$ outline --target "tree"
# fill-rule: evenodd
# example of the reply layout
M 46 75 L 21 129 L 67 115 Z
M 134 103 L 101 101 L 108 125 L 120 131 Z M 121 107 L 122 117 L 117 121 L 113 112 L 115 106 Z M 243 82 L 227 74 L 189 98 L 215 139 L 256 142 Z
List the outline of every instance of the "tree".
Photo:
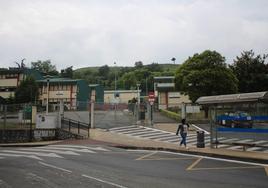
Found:
M 38 98 L 39 94 L 38 93 L 38 85 L 34 78 L 35 77 L 29 76 L 24 79 L 18 87 L 15 92 L 15 99 L 16 103 L 22 103 L 35 102 Z
M 32 69 L 34 69 L 46 74 L 53 75 L 58 75 L 58 71 L 56 70 L 56 66 L 51 64 L 51 61 L 49 60 L 43 61 L 39 60 L 35 62 L 32 62 L 31 65 Z
M 239 92 L 244 93 L 249 92 L 253 92 L 264 91 L 268 90 L 268 64 L 265 64 L 266 59 L 268 56 L 266 55 L 257 55 L 256 57 L 252 49 L 251 51 L 246 51 L 242 52 L 240 57 L 236 57 L 235 61 L 234 59 L 234 64 L 230 66 L 234 73 L 238 79 L 239 80 L 238 85 Z
M 143 66 L 143 62 L 142 61 L 139 61 L 135 62 L 135 67 L 138 68 L 142 68 Z
M 108 65 L 103 65 L 105 66 L 101 66 L 98 71 L 99 75 L 104 77 L 106 80 L 108 78 L 110 71 L 110 69 Z
M 73 66 L 69 66 L 71 67 L 67 67 L 66 69 L 62 69 L 61 72 L 61 77 L 66 78 L 73 78 Z
M 194 54 L 193 57 L 189 57 L 178 69 L 175 76 L 176 88 L 180 90 L 183 93 L 189 95 L 190 100 L 194 102 L 201 96 L 206 96 L 223 94 L 236 93 L 237 91 L 237 85 L 238 81 L 233 72 L 229 69 L 225 63 L 225 58 L 215 51 L 207 50 L 200 54 Z

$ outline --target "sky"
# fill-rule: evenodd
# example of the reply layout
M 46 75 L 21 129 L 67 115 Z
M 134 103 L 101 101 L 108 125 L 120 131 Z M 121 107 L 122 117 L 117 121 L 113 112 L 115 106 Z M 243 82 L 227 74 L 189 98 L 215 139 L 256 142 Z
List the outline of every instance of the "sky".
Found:
M 75 69 L 84 67 L 109 65 L 110 66 L 134 66 L 136 61 L 141 61 L 145 64 L 157 63 L 162 64 L 171 62 L 172 57 L 176 58 L 175 64 L 181 64 L 190 56 L 196 53 L 201 53 L 205 50 L 216 50 L 226 58 L 226 63 L 230 63 L 245 50 L 254 50 L 256 54 L 268 54 L 268 0 L 262 0 L 0 0 L 0 67 L 16 67 L 15 61 L 19 62 L 25 58 L 25 65 L 30 66 L 32 61 L 43 60 L 51 60 L 52 64 L 56 66 L 58 70 L 71 66 Z

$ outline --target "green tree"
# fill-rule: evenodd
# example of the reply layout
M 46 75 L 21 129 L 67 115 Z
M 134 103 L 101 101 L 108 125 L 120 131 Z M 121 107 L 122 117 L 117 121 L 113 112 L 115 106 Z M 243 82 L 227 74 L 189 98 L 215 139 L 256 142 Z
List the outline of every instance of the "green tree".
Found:
M 242 52 L 240 57 L 236 57 L 235 61 L 234 59 L 234 64 L 230 66 L 234 73 L 238 79 L 239 80 L 238 85 L 239 92 L 244 93 L 249 92 L 253 92 L 264 91 L 268 90 L 268 64 L 265 63 L 266 59 L 267 59 L 267 55 L 257 55 L 256 57 L 252 49 L 251 51 L 246 51 Z
M 39 94 L 38 93 L 38 85 L 34 78 L 32 76 L 28 76 L 27 78 L 22 81 L 18 87 L 15 92 L 15 99 L 16 103 L 22 103 L 35 102 L 38 98 Z
M 73 66 L 69 66 L 71 67 L 67 67 L 66 69 L 62 69 L 61 72 L 61 77 L 66 78 L 73 78 Z
M 108 65 L 103 65 L 105 66 L 101 66 L 98 71 L 99 75 L 100 76 L 101 76 L 106 79 L 108 78 L 110 71 L 110 69 Z
M 57 70 L 56 71 L 56 66 L 51 64 L 51 61 L 49 60 L 43 61 L 39 60 L 35 62 L 31 62 L 31 68 L 39 71 L 46 74 L 53 75 L 57 75 L 59 74 Z
M 183 93 L 189 95 L 191 101 L 195 102 L 200 96 L 206 96 L 223 94 L 236 93 L 237 91 L 237 87 L 238 81 L 231 69 L 229 69 L 225 63 L 225 58 L 215 51 L 207 50 L 200 54 L 194 54 L 193 57 L 189 57 L 178 69 L 175 76 L 176 88 Z
M 142 61 L 139 61 L 135 62 L 135 68 L 139 68 L 138 69 L 143 67 L 143 62 Z

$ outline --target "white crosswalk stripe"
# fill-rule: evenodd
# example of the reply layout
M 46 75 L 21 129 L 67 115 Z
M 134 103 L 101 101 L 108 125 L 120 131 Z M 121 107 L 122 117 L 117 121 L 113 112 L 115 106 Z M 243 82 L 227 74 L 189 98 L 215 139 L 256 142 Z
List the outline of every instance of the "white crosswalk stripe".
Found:
M 174 133 L 152 128 L 140 126 L 129 126 L 127 127 L 122 127 L 112 128 L 108 131 L 115 133 L 122 134 L 133 137 L 152 140 L 175 144 L 178 145 L 182 138 Z M 216 147 L 221 148 L 234 150 L 238 150 L 242 151 L 243 150 L 243 146 L 236 145 L 234 146 L 230 145 L 230 143 L 252 143 L 257 145 L 254 147 L 249 147 L 248 146 L 247 151 L 258 151 L 267 152 L 268 150 L 264 150 L 266 149 L 259 146 L 268 146 L 268 140 L 259 140 L 235 138 L 218 137 L 217 139 L 221 144 Z M 197 135 L 195 134 L 189 134 L 187 137 L 187 143 L 191 148 L 191 146 L 196 147 L 197 141 Z M 204 141 L 206 146 L 210 145 L 211 140 L 210 135 L 210 134 L 205 133 L 205 136 Z
M 106 152 L 111 150 L 97 146 L 95 147 L 90 146 L 72 145 L 47 145 L 49 146 L 36 147 L 32 147 L 5 149 L 0 149 L 0 160 L 1 158 L 12 157 L 25 157 L 33 159 L 42 160 L 44 160 L 44 158 L 39 158 L 41 157 L 64 158 L 65 154 L 67 156 L 69 155 L 78 156 L 82 153 L 94 154 L 98 152 Z

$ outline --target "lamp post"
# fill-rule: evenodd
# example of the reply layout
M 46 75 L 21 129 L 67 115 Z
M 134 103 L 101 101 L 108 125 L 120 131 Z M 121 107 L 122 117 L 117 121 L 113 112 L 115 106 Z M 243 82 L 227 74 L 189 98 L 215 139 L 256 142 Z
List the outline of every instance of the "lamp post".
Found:
M 47 79 L 47 97 L 46 110 L 46 115 L 48 115 L 48 111 L 49 99 L 49 81 L 50 81 L 48 77 Z
M 139 115 L 140 101 L 140 95 L 139 90 L 140 84 L 139 83 L 135 85 L 137 85 L 137 125 L 139 122 Z
M 114 92 L 116 92 L 116 69 L 115 70 L 115 74 L 114 72 L 115 75 L 115 79 Z M 115 68 L 116 68 L 116 62 L 114 62 Z M 116 96 L 116 93 L 115 94 Z

